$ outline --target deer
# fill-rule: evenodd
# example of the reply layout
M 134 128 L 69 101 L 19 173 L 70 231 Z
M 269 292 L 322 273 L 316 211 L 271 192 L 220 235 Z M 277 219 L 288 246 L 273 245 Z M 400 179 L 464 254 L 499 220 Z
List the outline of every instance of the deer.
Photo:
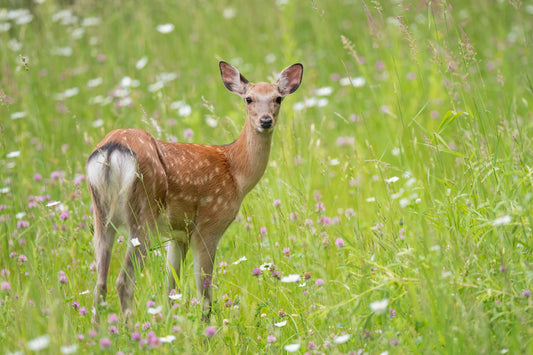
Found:
M 97 279 L 93 294 L 92 323 L 97 328 L 99 321 L 98 306 L 106 301 L 108 276 L 115 234 L 118 227 L 124 227 L 129 234 L 129 241 L 124 261 L 115 285 L 125 323 L 131 323 L 132 307 L 135 283 L 135 270 L 142 270 L 151 244 L 151 235 L 164 230 L 159 226 L 164 225 L 168 229 L 166 258 L 168 293 L 175 291 L 176 282 L 188 250 L 192 249 L 194 274 L 198 298 L 201 302 L 202 320 L 209 321 L 212 304 L 212 276 L 217 246 L 223 234 L 236 217 L 244 198 L 261 179 L 268 164 L 274 129 L 284 97 L 296 91 L 301 84 L 304 65 L 297 63 L 283 69 L 276 83 L 249 82 L 234 66 L 220 60 L 219 67 L 223 83 L 229 91 L 240 96 L 245 103 L 246 117 L 243 129 L 235 142 L 224 145 L 205 145 L 189 143 L 173 143 L 157 140 L 153 135 L 142 129 L 116 129 L 109 132 L 88 157 L 86 165 L 86 179 L 92 202 L 94 222 L 94 245 Z

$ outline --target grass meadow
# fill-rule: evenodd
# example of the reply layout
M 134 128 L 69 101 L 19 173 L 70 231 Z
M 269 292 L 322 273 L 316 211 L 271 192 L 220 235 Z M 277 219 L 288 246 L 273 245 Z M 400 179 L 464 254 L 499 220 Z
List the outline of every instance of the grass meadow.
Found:
M 533 354 L 533 151 L 533 4 L 518 0 L 464 1 L 367 0 L 183 1 L 3 0 L 0 9 L 0 354 L 140 353 L 187 354 L 278 353 L 349 354 Z M 244 104 L 222 85 L 217 61 L 228 61 L 251 81 L 275 81 L 280 70 L 295 62 L 304 63 L 303 85 L 284 102 L 274 136 L 270 162 L 263 179 L 245 199 L 238 217 L 220 241 L 216 262 L 213 312 L 209 325 L 201 321 L 190 252 L 180 280 L 181 298 L 170 301 L 166 292 L 165 235 L 155 235 L 147 264 L 136 284 L 134 307 L 135 330 L 124 327 L 114 286 L 128 241 L 126 233 L 117 234 L 110 274 L 108 297 L 99 331 L 91 327 L 92 291 L 96 281 L 90 201 L 84 178 L 85 161 L 94 147 L 112 128 L 143 127 L 161 140 L 219 144 L 233 142 L 244 123 Z

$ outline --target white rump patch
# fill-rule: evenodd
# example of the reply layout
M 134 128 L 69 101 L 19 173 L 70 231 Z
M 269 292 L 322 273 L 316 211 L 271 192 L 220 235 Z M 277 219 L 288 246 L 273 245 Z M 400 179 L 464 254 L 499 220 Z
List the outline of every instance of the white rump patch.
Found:
M 132 153 L 118 150 L 114 150 L 109 154 L 105 151 L 98 153 L 91 159 L 87 162 L 87 179 L 92 188 L 98 195 L 101 203 L 109 208 L 106 224 L 113 220 L 124 223 L 129 210 L 128 203 L 128 197 L 137 176 L 137 163 Z

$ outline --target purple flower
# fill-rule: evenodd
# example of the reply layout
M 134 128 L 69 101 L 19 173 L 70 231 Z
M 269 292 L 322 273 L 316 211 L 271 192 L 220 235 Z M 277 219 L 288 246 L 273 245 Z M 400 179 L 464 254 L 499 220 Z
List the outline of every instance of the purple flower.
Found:
M 281 200 L 277 199 L 273 201 L 275 202 L 273 203 L 274 207 L 279 207 L 281 204 Z
M 20 229 L 26 228 L 30 226 L 30 223 L 28 221 L 20 220 L 18 221 L 17 222 L 17 228 Z
M 138 332 L 134 332 L 131 336 L 132 340 L 137 341 L 139 341 L 141 338 L 141 334 Z
M 88 312 L 87 308 L 85 307 L 80 307 L 78 311 L 79 315 L 86 315 Z
M 253 270 L 253 274 L 254 276 L 258 276 L 262 274 L 262 271 L 258 268 L 254 268 Z
M 108 329 L 110 334 L 119 334 L 118 328 L 115 326 L 110 326 Z
M 68 210 L 63 211 L 60 215 L 60 218 L 64 220 L 68 218 L 69 218 L 69 214 Z
M 234 304 L 233 303 L 231 300 L 227 300 L 225 303 L 225 304 L 226 307 L 230 307 Z
M 62 174 L 63 173 L 59 171 L 55 171 L 51 173 L 50 177 L 52 181 L 58 180 L 61 176 Z
M 149 300 L 146 305 L 147 308 L 155 306 L 156 304 L 153 300 Z
M 210 288 L 212 283 L 210 278 L 205 278 L 203 282 L 203 287 L 206 289 Z
M 22 254 L 18 256 L 20 257 L 18 258 L 19 262 L 26 262 L 28 260 L 26 256 Z
M 311 341 L 310 341 L 307 346 L 308 351 L 309 350 L 313 350 L 317 349 L 317 347 L 315 343 Z
M 101 348 L 106 348 L 110 346 L 111 346 L 112 343 L 110 339 L 108 338 L 102 338 L 99 343 Z
M 74 182 L 74 185 L 79 186 L 80 186 L 83 181 L 85 180 L 85 176 L 84 175 L 80 175 L 76 177 L 73 182 Z
M 339 248 L 343 247 L 345 246 L 345 242 L 344 242 L 343 238 L 337 238 L 335 241 L 335 245 Z
M 192 129 L 189 128 L 185 130 L 183 134 L 184 138 L 189 138 L 193 137 L 194 133 Z
M 65 274 L 63 270 L 59 271 L 58 281 L 61 283 L 67 283 L 68 281 L 68 279 Z
M 530 297 L 532 295 L 532 291 L 529 289 L 524 289 L 522 292 L 522 296 L 526 297 Z
M 113 313 L 111 313 L 108 318 L 108 323 L 113 324 L 118 322 L 119 320 L 119 318 L 117 314 Z
M 355 213 L 353 209 L 351 208 L 347 208 L 345 211 L 345 215 L 348 219 L 349 218 L 356 215 L 355 214 Z
M 213 337 L 216 333 L 216 327 L 212 326 L 207 326 L 204 332 L 207 337 Z
M 79 302 L 75 301 L 72 302 L 72 307 L 75 309 L 79 309 Z
M 41 181 L 42 179 L 42 175 L 38 173 L 37 172 L 34 176 L 34 180 L 37 181 Z
M 0 285 L 0 289 L 6 291 L 7 291 L 11 289 L 10 284 L 6 281 L 2 281 Z
M 151 328 L 151 326 L 149 322 L 145 322 L 144 324 L 143 322 L 142 328 L 143 330 L 147 330 Z
M 270 343 L 272 343 L 276 341 L 277 340 L 275 336 L 271 335 L 270 334 L 267 338 L 267 342 Z
M 267 231 L 266 227 L 261 227 L 260 230 L 260 234 L 262 235 L 266 235 L 267 233 Z
M 152 331 L 151 331 L 147 333 L 147 337 L 148 343 L 149 343 L 151 347 L 157 347 L 159 344 L 159 339 L 156 334 Z
M 283 253 L 285 257 L 290 257 L 291 253 L 290 252 L 290 248 L 287 247 L 283 249 Z
M 319 278 L 319 279 L 316 280 L 315 283 L 316 286 L 320 286 L 324 284 L 324 281 L 323 280 Z

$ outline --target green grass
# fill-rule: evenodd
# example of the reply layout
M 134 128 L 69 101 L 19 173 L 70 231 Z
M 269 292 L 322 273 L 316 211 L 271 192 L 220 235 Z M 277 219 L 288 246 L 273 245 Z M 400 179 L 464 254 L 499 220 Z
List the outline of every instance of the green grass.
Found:
M 0 324 L 0 352 L 31 352 L 31 340 L 47 334 L 50 342 L 41 353 L 69 352 L 61 346 L 75 345 L 78 353 L 144 353 L 152 331 L 157 337 L 175 336 L 173 343 L 156 345 L 153 353 L 283 353 L 287 344 L 301 344 L 298 353 L 313 353 L 426 354 L 533 353 L 533 258 L 532 254 L 533 170 L 533 78 L 533 8 L 527 1 L 435 1 L 429 7 L 418 1 L 288 1 L 280 6 L 274 1 L 189 1 L 113 2 L 48 0 L 42 3 L 5 1 L 0 9 L 0 231 Z M 219 244 L 214 282 L 213 337 L 207 337 L 195 293 L 191 254 L 179 282 L 184 295 L 174 309 L 167 300 L 164 250 L 154 248 L 135 290 L 135 317 L 142 340 L 138 341 L 120 324 L 106 324 L 110 314 L 120 314 L 114 282 L 121 266 L 126 242 L 116 242 L 101 330 L 92 333 L 90 313 L 94 283 L 90 198 L 84 182 L 77 184 L 89 153 L 111 128 L 144 127 L 158 138 L 221 145 L 235 140 L 244 122 L 244 109 L 239 99 L 224 88 L 218 70 L 218 60 L 230 61 L 251 81 L 274 80 L 280 70 L 297 61 L 305 65 L 303 85 L 284 102 L 267 172 L 256 188 L 245 199 L 240 213 Z M 282 283 L 267 271 L 255 277 L 252 270 L 271 261 L 282 276 L 299 274 L 302 282 Z M 116 92 L 125 75 L 139 82 L 125 94 L 131 104 L 121 108 Z M 191 114 L 183 118 L 172 104 L 180 100 L 191 106 Z M 164 307 L 156 318 L 146 311 L 149 300 Z M 176 75 L 161 88 L 151 87 L 163 73 Z M 22 16 L 9 11 L 26 7 L 33 17 L 28 24 Z M 175 29 L 166 35 L 157 31 L 158 24 L 172 23 Z M 371 303 L 387 299 L 383 314 L 372 310 Z M 334 342 L 343 333 L 351 335 L 344 344 Z M 90 311 L 84 315 L 72 306 L 74 302 Z M 332 87 L 330 95 L 318 96 L 323 87 Z M 135 68 L 142 57 L 148 60 L 142 69 Z M 89 80 L 101 78 L 99 85 L 88 87 Z M 100 20 L 92 26 L 82 25 L 94 17 Z M 105 337 L 112 343 L 108 348 L 100 345 Z M 110 334 L 109 326 L 116 326 L 119 334 Z M 349 76 L 356 85 L 342 85 Z M 193 137 L 183 137 L 187 129 L 194 131 Z M 244 255 L 248 261 L 232 264 Z M 60 282 L 61 270 L 69 281 Z

